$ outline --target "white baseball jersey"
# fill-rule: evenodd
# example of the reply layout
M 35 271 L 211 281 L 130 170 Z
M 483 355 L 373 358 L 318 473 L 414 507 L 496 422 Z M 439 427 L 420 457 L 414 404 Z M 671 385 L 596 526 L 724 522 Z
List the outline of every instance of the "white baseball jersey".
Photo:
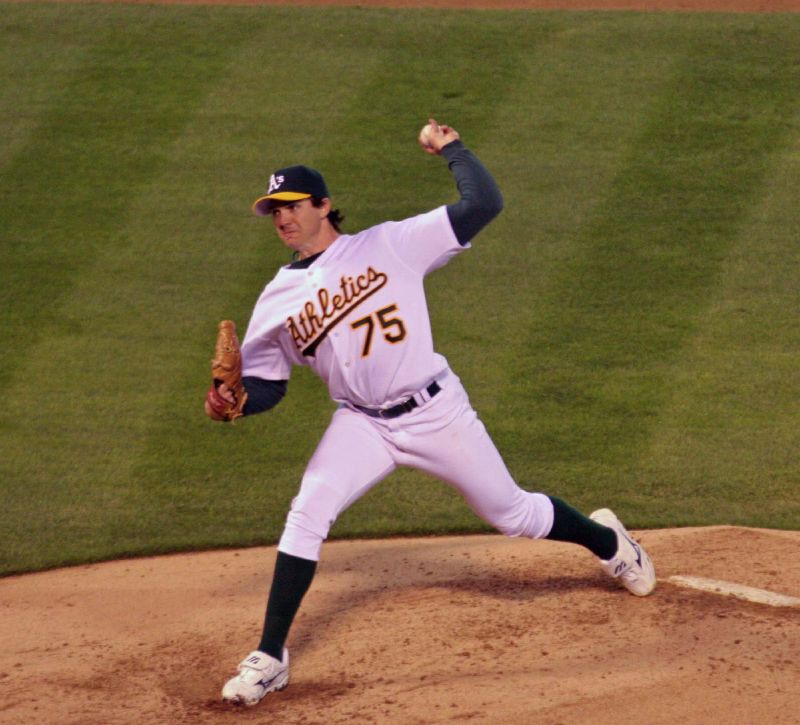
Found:
M 279 551 L 308 560 L 318 560 L 321 546 L 337 516 L 398 466 L 409 466 L 437 476 L 457 488 L 477 514 L 508 535 L 539 538 L 547 534 L 553 522 L 553 505 L 543 493 L 528 493 L 517 486 L 445 358 L 435 352 L 423 284 L 424 276 L 464 249 L 454 233 L 445 206 L 400 222 L 386 222 L 354 235 L 341 235 L 307 268 L 282 267 L 258 299 L 242 344 L 243 374 L 269 380 L 288 380 L 293 364 L 310 366 L 327 384 L 331 397 L 340 404 L 305 471 L 298 495 L 294 498 L 279 545 Z M 410 412 L 390 420 L 371 417 L 349 405 L 386 409 L 424 390 L 435 379 L 442 392 Z
M 386 407 L 406 399 L 421 390 L 447 368 L 447 361 L 434 351 L 431 328 L 423 286 L 424 276 L 464 249 L 454 235 L 445 206 L 399 222 L 386 222 L 353 235 L 341 235 L 307 268 L 282 267 L 262 293 L 254 309 L 242 345 L 243 375 L 270 380 L 289 379 L 292 365 L 309 365 L 325 382 L 334 401 L 376 408 Z

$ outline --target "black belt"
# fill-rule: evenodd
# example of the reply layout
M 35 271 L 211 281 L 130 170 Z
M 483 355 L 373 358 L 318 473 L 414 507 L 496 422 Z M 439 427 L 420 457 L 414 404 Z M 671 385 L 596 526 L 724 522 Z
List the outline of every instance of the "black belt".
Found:
M 421 403 L 417 402 L 416 395 L 403 402 L 389 408 L 381 409 L 376 409 L 364 407 L 353 404 L 353 407 L 371 417 L 385 419 L 392 419 L 400 416 L 420 406 Z M 425 390 L 430 399 L 437 395 L 442 390 L 437 381 L 433 381 Z

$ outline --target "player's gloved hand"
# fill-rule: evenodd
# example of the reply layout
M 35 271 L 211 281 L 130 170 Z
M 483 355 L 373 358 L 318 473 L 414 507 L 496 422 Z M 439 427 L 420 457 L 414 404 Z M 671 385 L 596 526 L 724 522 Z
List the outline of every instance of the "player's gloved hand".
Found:
M 228 412 L 235 403 L 235 397 L 228 387 L 223 382 L 218 386 L 212 384 L 208 391 L 204 406 L 206 415 L 215 420 L 220 421 L 224 421 L 228 420 Z
M 212 383 L 205 400 L 205 411 L 208 416 L 217 421 L 234 421 L 243 415 L 243 409 L 247 399 L 247 393 L 242 382 L 242 362 L 241 351 L 234 322 L 229 320 L 224 320 L 219 323 L 214 357 L 211 361 Z
M 428 123 L 421 131 L 419 140 L 422 147 L 426 152 L 435 155 L 440 155 L 443 148 L 450 143 L 460 139 L 460 134 L 453 128 L 445 124 L 439 124 L 435 119 L 430 118 Z

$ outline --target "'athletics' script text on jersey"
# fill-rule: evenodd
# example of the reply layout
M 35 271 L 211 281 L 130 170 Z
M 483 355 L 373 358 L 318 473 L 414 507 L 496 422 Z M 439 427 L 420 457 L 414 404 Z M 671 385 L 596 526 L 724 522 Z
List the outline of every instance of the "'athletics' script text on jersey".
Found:
M 319 290 L 315 300 L 309 300 L 304 303 L 300 312 L 288 318 L 285 324 L 295 343 L 304 356 L 313 356 L 317 347 L 333 328 L 338 324 L 354 309 L 386 285 L 389 276 L 369 266 L 364 274 L 354 276 L 344 275 L 340 280 L 338 291 L 331 293 L 325 286 Z

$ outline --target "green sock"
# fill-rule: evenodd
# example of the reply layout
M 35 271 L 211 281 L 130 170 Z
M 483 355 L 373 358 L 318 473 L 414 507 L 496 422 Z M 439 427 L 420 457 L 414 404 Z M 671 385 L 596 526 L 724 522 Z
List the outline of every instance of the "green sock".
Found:
M 546 539 L 575 543 L 583 546 L 591 551 L 602 560 L 609 560 L 616 555 L 618 546 L 616 534 L 614 530 L 596 522 L 579 512 L 557 497 L 549 496 L 554 506 L 554 519 L 552 528 Z
M 271 590 L 269 596 L 261 642 L 257 648 L 278 660 L 282 660 L 283 649 L 288 633 L 302 600 L 310 585 L 315 573 L 317 562 L 278 552 Z

